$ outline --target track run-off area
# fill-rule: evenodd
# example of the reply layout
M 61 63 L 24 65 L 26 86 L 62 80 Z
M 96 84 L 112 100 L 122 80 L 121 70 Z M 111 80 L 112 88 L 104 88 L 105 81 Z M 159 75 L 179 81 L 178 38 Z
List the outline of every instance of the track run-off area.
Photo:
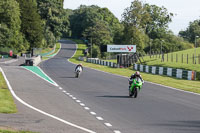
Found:
M 83 133 L 81 132 L 116 133 L 200 133 L 200 95 L 189 93 L 166 87 L 146 82 L 145 83 L 137 98 L 136 99 L 128 97 L 128 78 L 107 73 L 84 67 L 83 72 L 79 78 L 75 78 L 74 69 L 76 65 L 67 60 L 72 57 L 76 51 L 76 44 L 71 41 L 62 41 L 61 49 L 57 55 L 50 59 L 43 62 L 37 67 L 30 68 L 26 67 L 20 67 L 6 66 L 2 67 L 6 77 L 16 97 L 15 98 L 19 113 L 11 115 L 9 120 L 6 115 L 0 115 L 2 119 L 0 126 L 4 122 L 5 124 L 19 128 L 29 129 L 35 131 L 46 133 L 56 132 L 59 133 Z

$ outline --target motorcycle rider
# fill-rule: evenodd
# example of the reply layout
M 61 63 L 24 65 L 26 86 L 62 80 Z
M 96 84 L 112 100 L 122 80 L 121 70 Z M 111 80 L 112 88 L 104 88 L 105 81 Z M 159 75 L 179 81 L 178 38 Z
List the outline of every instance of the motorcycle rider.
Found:
M 78 64 L 75 68 L 75 73 L 79 67 L 80 67 L 83 72 L 83 67 L 81 62 L 80 64 Z
M 139 71 L 137 71 L 133 74 L 132 74 L 129 80 L 129 85 L 131 85 L 133 81 L 133 79 L 135 79 L 137 77 L 141 79 L 142 83 L 144 83 L 144 81 L 141 76 Z

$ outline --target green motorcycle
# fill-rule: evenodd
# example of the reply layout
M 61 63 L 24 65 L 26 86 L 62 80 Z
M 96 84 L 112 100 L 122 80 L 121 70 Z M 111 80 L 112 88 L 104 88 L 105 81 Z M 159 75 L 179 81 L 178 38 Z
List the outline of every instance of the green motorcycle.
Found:
M 129 96 L 132 97 L 136 98 L 138 94 L 138 93 L 142 87 L 142 86 L 144 82 L 138 77 L 132 80 L 129 79 L 129 85 L 130 83 L 129 90 Z

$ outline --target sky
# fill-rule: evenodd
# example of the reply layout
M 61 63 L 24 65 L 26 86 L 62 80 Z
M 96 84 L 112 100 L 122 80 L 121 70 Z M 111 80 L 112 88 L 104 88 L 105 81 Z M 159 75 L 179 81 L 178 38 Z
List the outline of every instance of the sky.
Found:
M 166 8 L 167 8 L 168 12 L 175 14 L 173 18 L 172 17 L 172 21 L 169 25 L 169 29 L 173 31 L 175 33 L 174 34 L 178 35 L 179 31 L 184 30 L 189 26 L 189 22 L 191 22 L 197 19 L 200 19 L 200 0 L 142 0 L 143 2 L 148 3 L 152 5 L 156 5 L 160 7 L 163 6 Z M 106 7 L 120 20 L 121 20 L 121 16 L 124 11 L 125 8 L 130 7 L 132 1 L 134 0 L 64 0 L 64 8 L 72 9 L 76 9 L 81 5 L 96 5 L 102 8 L 105 7 Z

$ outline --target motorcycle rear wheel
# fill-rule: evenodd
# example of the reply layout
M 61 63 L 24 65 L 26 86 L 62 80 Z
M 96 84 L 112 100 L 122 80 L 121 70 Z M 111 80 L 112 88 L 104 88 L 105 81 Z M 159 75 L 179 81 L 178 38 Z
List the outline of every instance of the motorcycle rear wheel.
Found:
M 134 88 L 134 98 L 137 98 L 138 92 L 138 88 Z

